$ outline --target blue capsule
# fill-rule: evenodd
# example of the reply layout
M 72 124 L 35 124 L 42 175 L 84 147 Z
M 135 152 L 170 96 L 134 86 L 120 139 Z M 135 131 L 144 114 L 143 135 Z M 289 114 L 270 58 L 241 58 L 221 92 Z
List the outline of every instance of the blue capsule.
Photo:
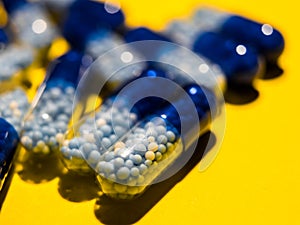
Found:
M 64 36 L 74 48 L 84 49 L 87 43 L 93 34 L 101 30 L 106 30 L 104 29 L 112 30 L 116 29 L 124 23 L 125 18 L 123 13 L 120 9 L 113 13 L 108 12 L 104 3 L 94 1 L 84 0 L 77 0 L 70 6 L 69 15 L 65 22 L 63 30 L 63 34 Z
M 196 12 L 193 18 L 195 24 L 198 23 L 200 28 L 208 30 L 213 30 L 227 37 L 232 39 L 245 45 L 249 45 L 256 49 L 258 53 L 264 56 L 268 62 L 276 62 L 277 58 L 280 56 L 283 51 L 284 47 L 284 39 L 281 33 L 275 28 L 268 24 L 260 23 L 244 17 L 237 15 L 229 14 L 212 9 L 207 8 L 203 8 L 196 11 Z M 201 21 L 207 21 L 204 23 Z
M 89 117 L 85 121 L 79 128 L 80 137 L 88 143 L 95 144 L 101 154 L 108 149 L 109 149 L 127 132 L 129 128 L 136 124 L 137 120 L 142 118 L 166 103 L 166 99 L 155 97 L 164 92 L 167 99 L 169 99 L 176 95 L 176 90 L 174 90 L 174 86 L 168 86 L 170 80 L 166 79 L 167 76 L 164 71 L 159 69 L 153 65 L 149 65 L 139 76 L 132 79 L 126 83 L 109 98 L 104 101 L 101 107 L 96 113 L 95 118 Z M 124 158 L 130 157 L 126 152 L 122 152 L 122 148 L 131 143 L 120 143 L 115 146 L 118 151 L 118 156 Z M 65 158 L 69 168 L 76 168 L 80 170 L 80 166 L 78 163 L 68 159 L 68 153 Z M 138 148 L 134 156 L 133 162 L 137 164 L 142 160 L 139 154 L 144 151 L 142 148 Z M 67 142 L 63 144 L 70 149 L 70 155 L 74 150 L 73 146 Z M 106 153 L 107 160 L 110 161 L 111 157 Z M 152 137 L 156 135 L 152 132 L 148 132 Z M 160 127 L 159 131 L 164 131 Z M 126 163 L 129 165 L 134 163 Z M 144 145 L 147 146 L 148 142 Z
M 4 178 L 8 171 L 10 167 L 19 141 L 19 137 L 17 132 L 12 125 L 2 118 L 0 118 L 0 181 Z
M 268 24 L 261 24 L 243 17 L 239 16 L 230 16 L 224 23 L 221 27 L 220 32 L 226 36 L 238 41 L 252 46 L 257 49 L 259 53 L 265 56 L 267 60 L 276 61 L 283 51 L 284 47 L 284 39 L 281 33 L 270 25 Z
M 201 32 L 196 36 L 196 39 L 189 41 L 194 44 L 191 46 L 192 50 L 208 59 L 212 62 L 219 65 L 226 77 L 228 83 L 243 84 L 251 84 L 258 72 L 260 67 L 258 56 L 255 51 L 243 45 L 238 44 L 238 42 L 225 38 L 218 34 L 213 32 Z M 156 33 L 146 28 L 137 28 L 127 33 L 124 38 L 128 42 L 150 40 L 171 41 L 162 34 Z M 158 53 L 165 50 L 163 42 L 161 45 L 157 44 L 155 49 L 151 46 L 145 46 L 144 50 L 145 54 L 150 54 L 154 51 Z
M 257 74 L 259 70 L 259 61 L 258 56 L 254 50 L 248 47 L 240 44 L 230 39 L 225 38 L 213 32 L 205 32 L 201 33 L 195 41 L 193 47 L 193 51 L 207 58 L 213 62 L 219 65 L 225 74 L 227 78 L 229 83 L 244 84 L 251 84 Z
M 177 158 L 186 151 L 199 135 L 200 132 L 193 116 L 199 116 L 200 123 L 203 123 L 204 116 L 208 114 L 212 108 L 216 107 L 216 97 L 213 93 L 207 92 L 197 85 L 192 83 L 184 87 L 184 91 L 191 100 L 196 109 L 197 114 L 190 113 L 191 108 L 187 106 L 186 98 L 181 96 L 173 102 L 154 112 L 131 129 L 125 136 L 121 138 L 119 143 L 114 145 L 114 149 L 108 149 L 99 160 L 97 164 L 96 171 L 104 194 L 117 199 L 132 199 L 140 194 L 171 165 L 175 162 Z M 109 164 L 112 169 L 107 173 L 101 173 L 101 169 L 106 168 Z M 181 131 L 181 123 L 188 129 Z M 179 116 L 176 109 L 184 113 Z M 112 154 L 113 158 L 105 157 Z M 161 135 L 157 136 L 158 132 Z
M 71 5 L 70 10 L 71 14 L 73 13 L 77 13 L 83 15 L 81 16 L 86 16 L 87 21 L 91 21 L 95 20 L 95 24 L 100 25 L 110 26 L 112 28 L 116 28 L 124 23 L 125 19 L 125 17 L 122 10 L 118 9 L 117 8 L 114 12 L 110 12 L 107 8 L 108 3 L 98 2 L 100 1 L 81 0 L 77 0 Z M 111 7 L 115 7 L 112 4 Z

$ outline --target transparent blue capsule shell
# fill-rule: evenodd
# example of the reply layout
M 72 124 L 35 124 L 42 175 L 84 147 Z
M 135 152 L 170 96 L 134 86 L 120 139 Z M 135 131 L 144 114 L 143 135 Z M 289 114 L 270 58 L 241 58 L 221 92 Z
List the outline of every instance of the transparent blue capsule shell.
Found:
M 207 117 L 210 107 L 206 96 L 200 87 L 192 84 L 184 87 L 185 92 L 191 99 L 194 104 L 195 110 L 198 118 L 193 117 L 192 109 L 187 106 L 188 104 L 185 98 L 178 98 L 172 105 L 168 105 L 156 111 L 154 115 L 148 117 L 137 124 L 112 147 L 102 155 L 100 157 L 95 169 L 98 174 L 98 179 L 105 194 L 116 199 L 132 199 L 138 196 L 151 184 L 165 178 L 163 174 L 171 165 L 175 163 L 177 158 L 186 151 L 204 129 L 208 122 Z M 210 101 L 214 101 L 214 96 L 210 94 Z M 183 167 L 179 161 L 177 167 Z
M 120 93 L 118 90 L 107 98 L 104 98 L 103 104 L 92 112 L 80 119 L 74 127 L 69 131 L 71 138 L 67 138 L 64 142 L 61 151 L 65 163 L 68 169 L 74 171 L 82 173 L 90 172 L 89 165 L 93 164 L 96 159 L 109 148 L 133 126 L 136 124 L 137 120 L 150 113 L 152 109 L 164 103 L 163 99 L 153 97 L 137 102 L 134 101 L 141 93 L 146 92 L 150 93 L 157 85 L 156 79 L 163 78 L 167 75 L 163 73 L 148 67 L 137 77 L 133 76 L 130 81 L 123 82 L 126 90 L 119 86 Z M 137 81 L 137 85 L 133 85 L 131 84 Z

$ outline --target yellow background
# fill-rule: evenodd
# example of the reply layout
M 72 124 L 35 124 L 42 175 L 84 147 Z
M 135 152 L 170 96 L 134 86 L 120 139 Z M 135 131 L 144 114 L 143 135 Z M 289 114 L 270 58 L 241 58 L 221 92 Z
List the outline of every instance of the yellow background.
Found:
M 199 166 L 195 166 L 192 171 L 152 205 L 145 199 L 144 205 L 150 211 L 141 213 L 143 207 L 129 205 L 131 212 L 127 215 L 140 214 L 138 224 L 231 224 L 300 224 L 300 162 L 299 133 L 300 121 L 299 92 L 300 75 L 299 50 L 299 7 L 293 1 L 249 0 L 244 1 L 228 0 L 209 0 L 205 1 L 185 0 L 123 0 L 122 5 L 126 13 L 128 25 L 146 25 L 156 29 L 162 29 L 166 23 L 172 19 L 185 16 L 202 3 L 247 16 L 254 19 L 274 25 L 283 33 L 286 41 L 286 48 L 280 60 L 280 64 L 284 69 L 284 75 L 276 79 L 265 81 L 257 81 L 256 86 L 260 94 L 258 99 L 253 103 L 241 106 L 226 105 L 227 113 L 227 122 L 226 133 L 222 147 L 218 156 L 211 166 L 204 172 L 199 172 Z M 19 176 L 15 175 L 0 215 L 0 224 L 15 225 L 38 225 L 42 224 L 61 225 L 81 225 L 85 224 L 92 225 L 102 223 L 96 217 L 94 211 L 95 200 L 76 203 L 63 199 L 58 192 L 58 178 L 42 184 L 32 184 L 22 181 Z M 115 206 L 111 208 L 107 207 L 107 214 L 116 218 L 124 214 L 124 208 L 121 203 L 119 207 Z

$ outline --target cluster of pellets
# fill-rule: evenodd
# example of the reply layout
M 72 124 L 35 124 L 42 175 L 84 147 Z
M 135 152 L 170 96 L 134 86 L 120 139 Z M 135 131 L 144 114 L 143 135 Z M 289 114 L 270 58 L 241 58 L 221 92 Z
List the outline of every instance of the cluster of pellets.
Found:
M 21 122 L 29 107 L 29 104 L 28 99 L 25 92 L 21 89 L 15 89 L 15 90 L 5 93 L 0 94 L 0 117 L 2 117 L 6 119 L 10 124 L 12 124 L 17 132 L 20 132 L 21 128 L 22 122 Z
M 29 151 L 33 151 L 35 153 L 48 154 L 57 150 L 58 150 L 60 144 L 64 138 L 64 135 L 67 130 L 70 118 L 72 114 L 72 108 L 75 92 L 75 87 L 66 84 L 64 88 L 57 87 L 53 87 L 47 88 L 41 96 L 36 106 L 25 120 L 22 133 L 21 142 L 24 147 Z
M 96 172 L 98 180 L 104 193 L 109 196 L 116 199 L 131 199 L 136 197 L 142 193 L 146 187 L 153 183 L 158 176 L 179 156 L 183 149 L 177 130 L 161 118 L 159 117 L 155 117 L 150 120 L 147 120 L 138 124 L 127 134 L 103 154 L 99 156 L 94 168 Z
M 12 45 L 1 51 L 0 58 L 0 81 L 6 81 L 12 79 L 13 76 L 18 72 L 30 65 L 33 61 L 33 51 L 30 47 L 26 46 L 25 46 Z
M 84 173 L 91 172 L 93 167 L 98 163 L 100 156 L 123 136 L 128 130 L 132 126 L 136 123 L 137 115 L 129 110 L 125 105 L 121 104 L 115 107 L 112 107 L 113 102 L 108 98 L 93 115 L 85 119 L 83 123 L 78 128 L 74 127 L 74 137 L 65 140 L 61 149 L 63 160 L 69 170 Z

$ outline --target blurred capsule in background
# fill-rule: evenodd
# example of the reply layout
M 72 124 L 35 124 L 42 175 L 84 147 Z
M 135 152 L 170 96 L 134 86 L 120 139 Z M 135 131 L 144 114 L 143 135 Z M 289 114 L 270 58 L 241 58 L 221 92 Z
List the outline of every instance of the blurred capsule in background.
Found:
M 215 90 L 215 92 L 220 88 L 225 92 L 226 84 L 226 76 L 218 65 L 210 62 L 205 58 L 199 55 L 194 54 L 189 50 L 174 43 L 173 44 L 169 38 L 161 34 L 144 27 L 141 27 L 132 29 L 127 32 L 124 37 L 127 43 L 137 42 L 133 46 L 146 58 L 150 59 L 157 62 L 160 62 L 159 67 L 168 72 L 168 76 L 177 83 L 182 86 L 188 83 L 196 82 L 211 90 Z M 212 69 L 214 73 L 210 73 Z
M 124 24 L 125 17 L 121 9 L 115 10 L 113 14 L 106 10 L 107 4 L 101 2 L 86 0 L 77 0 L 70 6 L 69 13 L 64 24 L 63 35 L 71 45 L 72 47 L 77 49 L 84 50 L 89 40 L 93 38 L 93 35 L 97 35 L 97 32 L 103 30 L 115 30 Z
M 0 74 L 0 81 L 4 81 L 3 82 L 7 81 L 14 80 L 16 75 L 18 75 L 18 72 L 21 72 L 33 63 L 34 59 L 34 50 L 28 46 L 24 45 L 21 45 L 11 44 L 3 50 L 1 51 L 0 56 L 0 68 L 1 66 Z M 26 78 L 25 75 L 24 77 L 18 77 L 23 80 L 27 79 Z
M 4 30 L 0 30 L 2 34 L 1 36 L 2 42 L 7 44 L 3 50 L 0 53 L 0 117 L 4 118 L 11 124 L 12 124 L 17 132 L 20 132 L 22 120 L 27 111 L 29 107 L 29 103 L 26 92 L 29 87 L 25 84 L 27 80 L 23 75 L 23 70 L 28 67 L 32 63 L 33 59 L 33 53 L 31 48 L 25 45 L 18 45 L 12 42 L 8 39 Z
M 17 73 L 21 71 L 30 65 L 33 61 L 34 56 L 33 52 L 34 50 L 30 47 L 26 45 L 22 44 L 17 44 L 12 41 L 7 35 L 5 30 L 0 28 L 0 69 L 1 67 L 0 74 L 0 82 L 9 82 L 15 79 Z M 6 88 L 2 87 L 7 84 L 0 83 L 1 88 L 0 92 L 3 92 Z
M 145 63 L 142 63 L 143 59 L 135 50 L 127 46 L 119 47 L 125 44 L 121 37 L 115 31 L 116 29 L 124 24 L 125 17 L 121 9 L 117 8 L 113 12 L 108 10 L 109 6 L 112 10 L 115 6 L 111 5 L 107 3 L 82 0 L 73 2 L 70 7 L 69 12 L 63 27 L 63 34 L 72 47 L 84 52 L 89 55 L 95 60 L 94 65 L 91 69 L 94 75 L 90 76 L 90 80 L 86 79 L 84 86 L 89 85 L 89 90 L 97 89 L 101 83 L 106 86 L 102 89 L 102 94 L 110 95 L 114 90 L 119 87 L 124 83 L 140 74 L 145 67 Z M 81 97 L 86 102 L 87 97 L 83 93 Z M 118 52 L 112 50 L 118 47 Z M 89 91 L 83 91 L 86 93 Z
M 259 54 L 263 55 L 267 61 L 274 63 L 277 61 L 278 57 L 282 54 L 284 47 L 284 39 L 282 35 L 279 31 L 269 24 L 265 23 L 261 23 L 247 18 L 242 16 L 223 12 L 217 10 L 212 8 L 201 8 L 195 12 L 193 16 L 193 20 L 196 25 L 198 23 L 203 24 L 203 21 L 207 21 L 214 26 L 216 31 L 217 31 L 223 35 L 232 39 L 251 46 L 257 50 Z
M 259 71 L 259 62 L 258 55 L 250 49 L 248 49 L 244 46 L 240 45 L 234 41 L 224 38 L 216 33 L 208 32 L 204 32 L 196 36 L 194 40 L 189 40 L 192 44 L 191 49 L 201 57 L 207 59 L 208 63 L 213 63 L 218 65 L 224 74 L 226 82 L 230 83 L 251 85 L 255 77 Z M 172 40 L 172 36 L 166 37 L 162 34 L 157 33 L 146 28 L 137 28 L 129 31 L 125 36 L 125 40 L 128 42 L 147 40 L 154 40 L 167 41 Z M 155 51 L 159 54 L 163 55 L 166 50 L 163 46 L 164 44 L 158 49 L 153 49 L 152 52 Z M 177 58 L 175 54 L 171 54 L 168 58 Z M 149 52 L 151 50 L 145 50 L 145 52 Z
M 50 45 L 54 39 L 58 34 L 56 29 L 45 9 L 40 4 L 34 3 L 29 2 L 25 0 L 2 0 L 4 6 L 9 16 L 9 28 L 13 31 L 14 37 L 17 41 L 27 44 L 35 48 L 39 49 L 44 48 Z
M 174 38 L 174 40 L 181 44 L 192 47 L 193 43 L 190 41 L 195 39 L 201 32 L 212 32 L 217 33 L 226 38 L 231 39 L 240 45 L 257 52 L 260 55 L 264 62 L 265 70 L 263 74 L 263 78 L 268 78 L 278 76 L 282 71 L 278 66 L 277 62 L 284 49 L 284 39 L 281 33 L 271 25 L 266 23 L 261 23 L 239 15 L 236 15 L 220 11 L 216 9 L 205 7 L 203 7 L 196 10 L 193 15 L 184 20 L 175 20 L 168 25 L 165 31 L 166 34 Z
M 258 55 L 251 48 L 238 43 L 230 39 L 224 38 L 216 33 L 212 32 L 205 32 L 197 37 L 194 43 L 192 50 L 197 53 L 205 57 L 211 61 L 219 65 L 226 77 L 228 83 L 238 85 L 252 85 L 253 81 L 259 74 L 260 63 Z
M 59 34 L 57 29 L 44 6 L 36 2 L 21 0 L 3 0 L 2 3 L 8 15 L 8 22 L 5 28 L 8 31 L 10 40 L 13 43 L 11 48 L 12 53 L 8 55 L 15 54 L 14 58 L 22 57 L 22 59 L 32 60 L 28 66 L 22 68 L 22 78 L 27 84 L 32 86 L 30 96 L 33 96 L 36 89 L 44 78 L 44 67 L 46 67 L 53 56 L 55 55 L 55 59 L 60 54 L 53 54 L 54 51 L 51 51 L 51 58 L 48 53 L 52 46 L 58 46 L 57 43 L 59 39 Z M 6 68 L 12 70 L 11 61 L 7 61 Z M 60 52 L 58 49 L 56 52 Z
M 6 119 L 9 123 L 13 125 L 15 130 L 19 133 L 21 130 L 21 124 L 24 117 L 29 107 L 29 103 L 26 94 L 22 88 L 16 88 L 6 93 L 0 93 L 0 117 L 2 117 Z

